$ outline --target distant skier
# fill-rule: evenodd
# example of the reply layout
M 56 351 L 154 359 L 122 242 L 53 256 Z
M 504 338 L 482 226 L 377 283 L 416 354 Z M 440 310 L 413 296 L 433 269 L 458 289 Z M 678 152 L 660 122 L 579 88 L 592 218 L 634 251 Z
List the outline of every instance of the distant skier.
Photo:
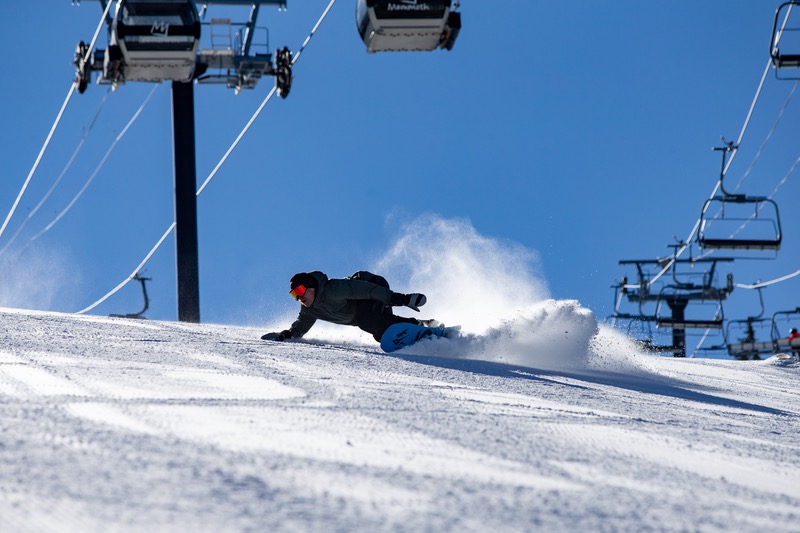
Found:
M 796 328 L 790 328 L 790 334 L 787 338 L 790 344 L 791 352 L 792 350 L 792 355 L 796 357 L 800 360 L 800 348 L 792 346 L 792 341 L 795 341 L 796 339 L 800 339 L 800 334 Z
M 349 278 L 329 279 L 326 274 L 319 271 L 297 273 L 290 280 L 290 294 L 301 303 L 300 313 L 289 329 L 265 334 L 261 338 L 265 340 L 278 341 L 301 338 L 308 332 L 318 319 L 338 324 L 355 326 L 371 334 L 379 343 L 383 334 L 389 326 L 398 323 L 404 323 L 435 327 L 440 325 L 434 320 L 421 321 L 414 318 L 397 316 L 392 313 L 392 306 L 405 306 L 419 312 L 419 307 L 427 303 L 425 295 L 418 293 L 404 294 L 391 291 L 385 278 L 365 271 L 359 271 Z

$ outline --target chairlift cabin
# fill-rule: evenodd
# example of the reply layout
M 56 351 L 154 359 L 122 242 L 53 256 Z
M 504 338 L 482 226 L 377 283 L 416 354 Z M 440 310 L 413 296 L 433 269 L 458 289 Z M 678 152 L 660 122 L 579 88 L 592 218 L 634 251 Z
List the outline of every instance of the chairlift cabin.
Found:
M 431 51 L 437 48 L 452 49 L 461 27 L 460 12 L 451 11 L 451 0 L 358 0 L 356 8 L 356 19 L 358 31 L 369 52 L 392 51 Z
M 109 45 L 104 57 L 102 82 L 117 84 L 129 81 L 159 82 L 164 80 L 181 81 L 190 81 L 194 73 L 196 55 L 200 38 L 200 21 L 194 2 L 190 0 L 120 0 L 113 20 Z
M 778 78 L 785 79 L 800 79 L 800 74 L 786 75 L 783 69 L 800 69 L 800 9 L 793 13 L 794 8 L 800 8 L 800 2 L 794 0 L 782 3 L 776 10 L 770 44 L 770 56 Z

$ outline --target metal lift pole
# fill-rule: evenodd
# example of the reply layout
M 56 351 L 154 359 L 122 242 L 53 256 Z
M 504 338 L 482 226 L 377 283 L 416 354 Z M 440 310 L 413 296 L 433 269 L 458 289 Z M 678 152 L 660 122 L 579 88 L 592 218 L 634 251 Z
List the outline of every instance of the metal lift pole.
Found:
M 682 328 L 673 328 L 672 331 L 673 357 L 686 357 L 686 353 L 685 349 L 686 345 L 686 331 Z M 672 312 L 672 320 L 674 324 L 679 324 L 685 321 L 685 310 L 688 304 L 688 300 L 678 299 L 668 301 L 668 305 Z
M 178 321 L 200 323 L 199 294 L 198 241 L 197 220 L 195 132 L 193 83 L 172 81 L 174 166 L 176 245 L 177 296 Z

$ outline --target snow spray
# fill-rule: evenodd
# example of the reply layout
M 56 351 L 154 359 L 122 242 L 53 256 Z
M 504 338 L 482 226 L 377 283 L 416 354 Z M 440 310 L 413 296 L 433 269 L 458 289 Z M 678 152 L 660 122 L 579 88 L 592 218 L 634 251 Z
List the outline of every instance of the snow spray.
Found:
M 425 215 L 403 225 L 394 243 L 375 268 L 395 284 L 397 290 L 426 293 L 428 301 L 421 314 L 426 318 L 435 318 L 449 325 L 461 324 L 463 337 L 447 342 L 421 342 L 414 346 L 415 353 L 486 360 L 536 367 L 565 368 L 584 366 L 590 353 L 590 343 L 598 331 L 597 321 L 593 313 L 573 300 L 552 300 L 541 272 L 538 254 L 515 242 L 493 239 L 479 235 L 469 221 L 461 219 L 446 219 L 433 215 Z

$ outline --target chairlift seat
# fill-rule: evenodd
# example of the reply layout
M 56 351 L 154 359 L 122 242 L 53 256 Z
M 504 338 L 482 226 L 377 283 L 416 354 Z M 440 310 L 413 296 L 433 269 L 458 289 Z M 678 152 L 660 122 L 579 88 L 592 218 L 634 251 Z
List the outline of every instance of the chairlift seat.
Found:
M 779 251 L 782 241 L 782 232 L 779 211 L 776 201 L 762 196 L 748 196 L 741 194 L 726 194 L 706 200 L 701 211 L 701 223 L 696 242 L 700 248 L 713 250 Z M 715 205 L 720 212 L 713 215 L 711 209 Z M 741 211 L 751 206 L 752 212 Z M 733 211 L 738 215 L 732 215 L 729 211 Z
M 663 319 L 659 318 L 656 322 L 656 327 L 670 329 L 722 329 L 722 319 L 716 320 L 679 320 Z
M 656 323 L 657 327 L 677 330 L 696 329 L 722 329 L 723 323 L 723 319 L 703 320 L 683 320 L 661 319 L 659 318 Z
M 800 349 L 800 338 L 790 340 L 786 338 L 775 340 L 774 346 L 779 350 L 789 351 L 793 349 L 796 350 Z
M 775 344 L 770 341 L 765 342 L 747 342 L 731 344 L 728 345 L 728 350 L 730 354 L 741 353 L 768 353 L 774 351 Z
M 781 245 L 781 238 L 769 240 L 753 239 L 738 239 L 732 238 L 728 239 L 708 238 L 702 238 L 698 240 L 698 245 L 702 248 L 710 250 L 747 250 L 770 251 L 776 251 L 780 249 Z
M 800 68 L 800 55 L 794 54 L 781 54 L 777 51 L 772 57 L 773 65 L 777 68 Z

